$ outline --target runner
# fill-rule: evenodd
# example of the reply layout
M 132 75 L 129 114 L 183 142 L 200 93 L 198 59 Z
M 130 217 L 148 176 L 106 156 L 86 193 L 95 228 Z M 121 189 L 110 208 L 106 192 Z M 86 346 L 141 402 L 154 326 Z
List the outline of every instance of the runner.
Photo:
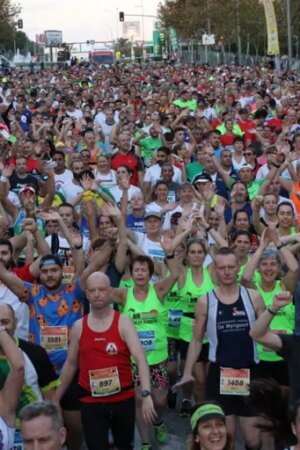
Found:
M 131 318 L 138 332 L 139 338 L 146 353 L 147 361 L 150 367 L 151 387 L 151 392 L 155 409 L 157 414 L 157 419 L 154 423 L 154 431 L 157 441 L 161 444 L 167 443 L 168 438 L 166 426 L 162 420 L 162 415 L 166 408 L 169 383 L 167 371 L 167 365 L 168 351 L 166 329 L 166 310 L 164 304 L 164 298 L 172 288 L 178 276 L 177 264 L 174 258 L 174 252 L 170 239 L 161 240 L 161 245 L 164 250 L 170 271 L 170 276 L 154 284 L 149 283 L 154 271 L 154 265 L 151 259 L 143 255 L 135 257 L 131 263 L 130 270 L 134 283 L 132 287 L 126 288 L 113 289 L 112 298 L 123 306 L 123 313 Z M 140 382 L 140 376 L 135 363 L 133 368 L 136 386 L 136 419 L 142 442 L 141 450 L 151 449 L 149 434 L 149 429 L 142 416 L 141 411 L 143 393 Z
M 202 342 L 205 331 L 209 342 L 209 358 L 210 364 L 208 372 L 206 396 L 209 400 L 218 401 L 223 408 L 226 415 L 226 422 L 228 431 L 235 443 L 236 435 L 236 418 L 238 417 L 243 437 L 248 448 L 259 448 L 260 444 L 259 430 L 255 426 L 255 419 L 252 415 L 249 407 L 245 402 L 245 396 L 249 395 L 248 384 L 256 375 L 259 360 L 255 344 L 249 336 L 250 327 L 254 323 L 256 315 L 260 315 L 264 309 L 263 303 L 259 294 L 255 291 L 240 288 L 237 284 L 238 265 L 236 256 L 231 249 L 221 248 L 215 256 L 215 267 L 218 283 L 218 287 L 199 299 L 196 306 L 194 336 L 189 348 L 183 376 L 180 382 L 176 383 L 175 388 L 194 381 L 192 374 L 193 368 L 202 348 Z M 239 341 L 238 347 L 234 344 Z
M 84 264 L 82 250 L 82 242 L 78 244 L 69 238 L 69 243 L 72 250 L 74 264 L 77 270 L 77 275 L 81 277 L 70 284 L 63 284 L 63 268 L 61 260 L 55 255 L 46 255 L 40 261 L 40 284 L 33 284 L 21 281 L 0 265 L 0 280 L 22 301 L 26 302 L 29 308 L 29 331 L 30 341 L 42 346 L 48 353 L 55 370 L 59 374 L 66 358 L 70 332 L 76 320 L 82 317 L 84 302 L 84 296 L 80 286 L 80 282 L 85 283 L 86 274 L 83 270 Z M 68 439 L 72 441 L 72 449 L 80 449 L 81 429 L 79 410 L 80 406 L 77 399 L 76 386 L 75 381 L 62 401 L 62 407 L 64 411 L 64 417 L 69 433 Z
M 79 384 L 82 389 L 81 406 L 83 428 L 88 450 L 109 449 L 108 432 L 111 427 L 115 446 L 125 450 L 133 449 L 135 414 L 134 390 L 131 369 L 130 354 L 133 358 L 139 370 L 142 393 L 142 405 L 141 412 L 146 423 L 151 423 L 156 417 L 150 391 L 149 371 L 141 344 L 134 327 L 128 318 L 113 310 L 110 305 L 111 297 L 110 280 L 104 273 L 93 273 L 87 280 L 86 294 L 91 306 L 91 312 L 74 325 L 68 355 L 60 377 L 61 385 L 57 391 L 57 398 L 59 402 L 74 377 L 79 366 Z

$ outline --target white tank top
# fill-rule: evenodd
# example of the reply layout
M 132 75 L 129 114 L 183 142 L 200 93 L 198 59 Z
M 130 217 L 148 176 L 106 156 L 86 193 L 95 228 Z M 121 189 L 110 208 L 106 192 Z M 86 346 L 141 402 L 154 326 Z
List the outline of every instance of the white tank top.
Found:
M 10 450 L 12 449 L 14 445 L 14 441 L 15 427 L 11 427 L 6 424 L 2 418 L 1 416 L 0 419 L 0 450 Z

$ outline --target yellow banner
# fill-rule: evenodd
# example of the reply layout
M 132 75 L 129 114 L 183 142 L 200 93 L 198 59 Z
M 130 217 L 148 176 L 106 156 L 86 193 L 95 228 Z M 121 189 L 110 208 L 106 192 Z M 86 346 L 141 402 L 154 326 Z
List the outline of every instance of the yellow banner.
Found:
M 262 1 L 264 7 L 266 22 L 267 29 L 268 47 L 267 53 L 271 55 L 279 55 L 280 52 L 279 47 L 278 33 L 276 17 L 273 4 L 273 0 L 262 0 Z

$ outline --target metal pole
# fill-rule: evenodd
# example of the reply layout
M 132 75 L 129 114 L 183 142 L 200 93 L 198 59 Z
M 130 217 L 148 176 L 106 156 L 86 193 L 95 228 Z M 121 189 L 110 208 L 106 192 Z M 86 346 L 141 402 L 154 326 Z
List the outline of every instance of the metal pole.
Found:
M 291 13 L 290 0 L 286 0 L 287 18 L 287 26 L 288 44 L 288 55 L 289 63 L 291 62 L 292 58 L 292 41 L 291 22 Z
M 119 20 L 118 18 L 119 14 L 119 10 L 120 9 L 116 8 L 117 13 L 116 20 L 116 26 L 117 40 L 119 37 Z
M 241 37 L 240 20 L 240 16 L 239 12 L 240 4 L 240 0 L 236 0 L 236 9 L 237 27 L 237 38 L 238 56 L 238 64 L 241 64 L 242 55 L 241 42 Z
M 143 0 L 141 0 L 141 5 L 142 21 L 142 38 L 143 42 L 145 40 L 144 25 L 144 4 Z
M 14 52 L 14 56 L 16 56 L 16 33 L 15 24 L 13 27 L 13 36 Z

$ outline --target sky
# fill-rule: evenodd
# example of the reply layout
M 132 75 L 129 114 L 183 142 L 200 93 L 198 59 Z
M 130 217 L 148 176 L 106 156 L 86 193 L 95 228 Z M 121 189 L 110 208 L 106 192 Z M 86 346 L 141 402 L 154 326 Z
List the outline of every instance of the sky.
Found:
M 24 28 L 24 32 L 33 40 L 35 40 L 35 35 L 42 33 L 46 30 L 61 30 L 63 33 L 63 41 L 68 43 L 73 42 L 84 42 L 88 40 L 103 41 L 110 41 L 122 36 L 122 24 L 119 20 L 119 11 L 125 12 L 125 21 L 137 21 L 140 25 L 140 36 L 137 38 L 147 40 L 152 39 L 152 29 L 155 18 L 144 18 L 143 24 L 141 17 L 126 17 L 126 14 L 141 14 L 156 15 L 157 11 L 158 0 L 41 0 L 19 0 L 22 10 L 19 18 L 23 18 Z M 142 31 L 143 25 L 144 25 L 144 37 Z

